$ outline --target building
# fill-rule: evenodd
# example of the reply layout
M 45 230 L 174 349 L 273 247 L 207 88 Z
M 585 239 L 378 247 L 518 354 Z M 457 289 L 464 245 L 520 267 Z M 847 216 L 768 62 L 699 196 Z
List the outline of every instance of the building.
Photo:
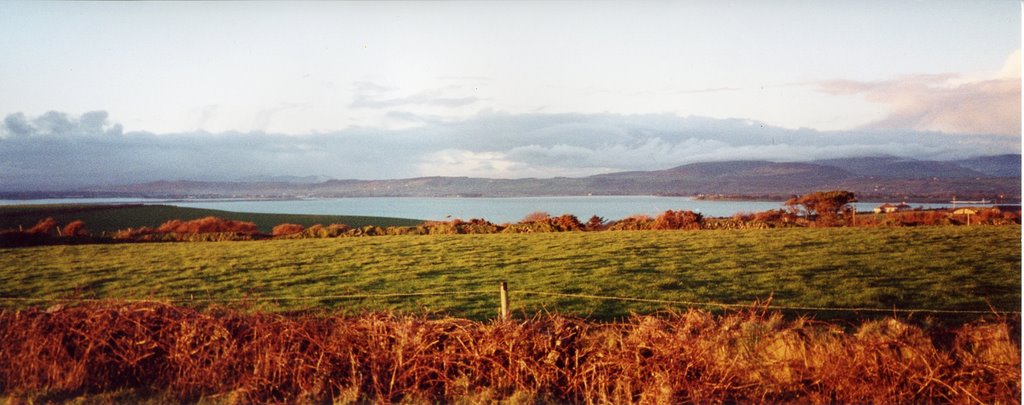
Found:
M 888 203 L 883 204 L 873 209 L 873 212 L 878 213 L 887 213 L 903 211 L 909 210 L 912 208 L 904 202 L 897 205 L 892 204 Z

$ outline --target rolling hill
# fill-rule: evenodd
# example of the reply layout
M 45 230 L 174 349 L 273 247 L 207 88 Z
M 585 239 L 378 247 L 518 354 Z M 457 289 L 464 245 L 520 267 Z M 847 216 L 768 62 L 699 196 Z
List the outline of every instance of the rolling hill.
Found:
M 784 199 L 792 195 L 827 189 L 845 189 L 855 192 L 864 200 L 887 200 L 944 201 L 951 198 L 1019 201 L 1021 196 L 1020 155 L 1001 155 L 953 161 L 926 161 L 887 156 L 820 160 L 809 162 L 734 161 L 693 163 L 663 170 L 619 172 L 576 178 L 546 178 L 500 179 L 457 177 L 428 177 L 388 180 L 329 180 L 317 182 L 273 181 L 233 182 L 166 181 L 54 193 L 6 193 L 5 198 L 29 198 L 82 196 L 184 198 L 328 198 L 351 197 L 494 197 L 596 195 L 667 195 L 704 196 L 708 198 L 755 198 Z

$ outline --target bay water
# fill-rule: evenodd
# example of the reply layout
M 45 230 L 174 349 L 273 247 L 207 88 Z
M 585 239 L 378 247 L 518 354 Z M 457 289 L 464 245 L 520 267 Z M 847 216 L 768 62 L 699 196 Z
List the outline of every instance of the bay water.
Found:
M 51 204 L 159 204 L 239 212 L 293 214 L 347 215 L 439 220 L 482 218 L 495 223 L 516 222 L 531 213 L 541 211 L 552 215 L 573 214 L 584 222 L 594 214 L 610 221 L 636 215 L 656 216 L 667 210 L 691 210 L 707 217 L 724 217 L 739 213 L 748 213 L 784 208 L 781 201 L 728 201 L 698 200 L 688 197 L 634 196 L 576 196 L 570 197 L 465 198 L 429 198 L 407 197 L 354 198 L 279 200 L 176 200 L 133 198 L 10 200 L 0 200 L 0 205 Z M 879 203 L 856 203 L 857 210 L 863 212 L 872 210 Z M 934 208 L 948 207 L 950 204 L 924 204 L 910 203 L 913 207 Z

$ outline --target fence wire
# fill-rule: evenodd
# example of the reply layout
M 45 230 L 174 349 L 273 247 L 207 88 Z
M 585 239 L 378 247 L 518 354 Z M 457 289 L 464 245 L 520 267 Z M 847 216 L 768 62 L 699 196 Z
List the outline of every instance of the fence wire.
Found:
M 277 301 L 316 301 L 358 299 L 407 298 L 434 296 L 462 296 L 481 295 L 498 296 L 497 291 L 487 290 L 462 290 L 456 291 L 389 293 L 370 293 L 298 296 L 255 296 L 218 298 L 202 297 L 161 297 L 116 299 L 108 298 L 52 298 L 30 297 L 0 297 L 0 302 L 43 302 L 64 303 L 114 301 L 129 302 L 166 302 L 177 303 L 200 302 L 254 302 Z M 732 309 L 750 308 L 756 304 L 725 303 L 710 301 L 694 301 L 628 297 L 584 294 L 547 292 L 524 290 L 510 290 L 509 295 L 528 295 L 605 301 L 652 303 L 675 306 Z M 903 313 L 962 314 L 1009 314 L 1020 315 L 1022 311 L 1011 311 L 994 309 L 986 310 L 936 309 L 914 308 L 895 308 L 802 306 L 766 304 L 765 309 L 816 312 L 856 312 Z
M 914 313 L 963 314 L 991 314 L 995 313 L 1006 314 L 1020 314 L 1020 311 L 987 310 L 989 311 L 973 310 L 886 308 L 854 307 L 824 307 L 802 306 L 790 306 L 770 304 L 765 307 L 769 309 L 810 311 L 817 312 L 881 312 Z M 518 294 L 588 299 L 598 300 L 653 303 L 697 307 L 744 308 L 750 308 L 753 304 L 732 304 L 713 302 L 707 302 L 640 298 L 581 294 L 573 294 L 530 291 L 513 291 Z
M 137 302 L 253 302 L 276 301 L 311 301 L 382 298 L 394 298 L 455 295 L 494 295 L 493 291 L 441 291 L 437 292 L 431 292 L 360 294 L 325 295 L 305 296 L 256 296 L 216 298 L 206 297 L 161 297 L 139 298 L 50 298 L 24 297 L 0 297 L 0 301 L 45 302 L 91 302 L 108 301 Z

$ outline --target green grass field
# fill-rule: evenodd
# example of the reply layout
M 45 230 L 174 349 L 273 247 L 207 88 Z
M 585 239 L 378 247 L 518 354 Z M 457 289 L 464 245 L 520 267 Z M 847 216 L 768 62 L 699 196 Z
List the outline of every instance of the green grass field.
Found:
M 478 319 L 493 317 L 497 310 L 499 280 L 508 280 L 514 312 L 558 311 L 606 319 L 671 307 L 663 304 L 596 300 L 523 294 L 528 291 L 726 303 L 747 303 L 773 296 L 773 304 L 791 306 L 947 309 L 1020 311 L 1021 296 L 1021 228 L 1017 226 L 949 227 L 905 228 L 816 228 L 728 231 L 660 231 L 491 235 L 407 236 L 241 242 L 82 245 L 0 249 L 0 297 L 41 297 L 219 299 L 419 292 L 486 292 L 481 294 L 355 299 L 265 300 L 254 301 L 255 309 L 277 311 L 324 308 L 345 312 L 387 309 L 448 314 Z M 892 313 L 814 313 L 817 318 L 885 316 Z
M 0 206 L 0 229 L 16 229 L 20 226 L 28 229 L 41 219 L 52 216 L 59 224 L 63 225 L 75 220 L 82 220 L 92 233 L 111 232 L 122 229 L 146 226 L 155 227 L 171 219 L 191 220 L 209 216 L 215 216 L 225 219 L 254 222 L 262 232 L 269 233 L 274 226 L 283 223 L 296 223 L 307 227 L 314 224 L 328 225 L 334 223 L 340 223 L 355 227 L 361 227 L 366 225 L 389 226 L 414 226 L 424 221 L 414 219 L 327 215 L 275 214 L 245 213 L 161 205 L 34 205 Z

